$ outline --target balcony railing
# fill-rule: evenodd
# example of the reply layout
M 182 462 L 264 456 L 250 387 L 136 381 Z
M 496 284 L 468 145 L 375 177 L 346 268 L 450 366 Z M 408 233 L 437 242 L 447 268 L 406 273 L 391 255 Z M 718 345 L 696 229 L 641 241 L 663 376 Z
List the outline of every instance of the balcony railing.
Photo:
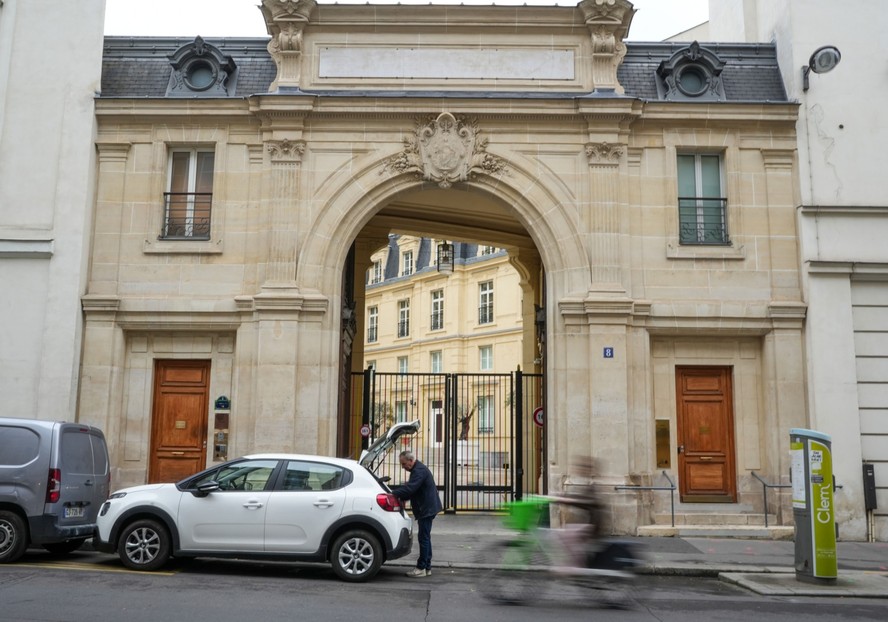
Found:
M 443 329 L 444 325 L 444 319 L 443 312 L 432 312 L 430 320 L 430 330 L 438 330 Z
M 409 320 L 403 320 L 399 321 L 397 334 L 399 338 L 408 337 L 410 333 L 409 328 Z
M 376 326 L 370 326 L 368 329 L 368 337 L 367 339 L 369 343 L 376 343 L 378 335 L 378 330 Z
M 210 240 L 212 193 L 164 193 L 165 204 L 163 226 L 159 238 L 167 240 Z
M 487 324 L 493 322 L 493 304 L 482 304 L 479 308 L 479 324 Z
M 688 245 L 725 245 L 729 244 L 726 213 L 727 198 L 678 197 L 679 211 L 680 243 Z

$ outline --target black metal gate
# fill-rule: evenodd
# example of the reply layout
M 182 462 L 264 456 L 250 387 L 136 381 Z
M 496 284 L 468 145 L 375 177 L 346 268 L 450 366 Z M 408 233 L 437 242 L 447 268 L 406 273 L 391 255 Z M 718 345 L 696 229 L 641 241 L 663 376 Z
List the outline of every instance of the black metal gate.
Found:
M 546 493 L 545 463 L 545 428 L 534 421 L 543 409 L 543 374 L 525 374 L 520 371 L 505 374 L 381 373 L 369 369 L 352 375 L 352 436 L 364 447 L 394 422 L 420 420 L 423 427 L 418 435 L 404 439 L 404 448 L 413 450 L 418 459 L 429 466 L 441 491 L 445 512 L 497 510 L 504 502 L 522 498 L 525 493 Z M 406 474 L 398 467 L 397 452 L 393 452 L 377 472 L 397 483 L 406 479 Z

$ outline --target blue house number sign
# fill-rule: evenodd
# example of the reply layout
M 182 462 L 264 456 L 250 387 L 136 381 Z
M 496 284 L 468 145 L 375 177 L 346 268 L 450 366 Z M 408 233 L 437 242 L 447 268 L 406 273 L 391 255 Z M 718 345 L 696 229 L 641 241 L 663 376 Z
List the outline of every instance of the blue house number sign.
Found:
M 614 348 L 612 347 L 604 347 L 603 350 L 603 357 L 606 358 L 613 358 L 614 356 Z

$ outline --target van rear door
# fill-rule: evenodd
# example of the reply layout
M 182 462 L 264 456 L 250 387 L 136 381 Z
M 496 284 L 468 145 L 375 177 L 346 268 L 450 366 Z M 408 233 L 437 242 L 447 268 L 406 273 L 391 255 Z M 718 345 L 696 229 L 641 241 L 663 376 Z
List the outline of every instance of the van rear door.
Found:
M 56 514 L 59 527 L 65 527 L 95 523 L 101 504 L 107 496 L 108 480 L 107 452 L 104 448 L 104 439 L 94 442 L 97 430 L 81 424 L 61 424 L 60 429 L 59 447 L 57 464 L 60 480 L 58 501 L 48 497 L 47 502 L 52 509 L 46 512 Z M 103 471 L 101 475 L 97 475 L 96 469 Z M 96 450 L 100 452 L 101 456 L 96 456 Z

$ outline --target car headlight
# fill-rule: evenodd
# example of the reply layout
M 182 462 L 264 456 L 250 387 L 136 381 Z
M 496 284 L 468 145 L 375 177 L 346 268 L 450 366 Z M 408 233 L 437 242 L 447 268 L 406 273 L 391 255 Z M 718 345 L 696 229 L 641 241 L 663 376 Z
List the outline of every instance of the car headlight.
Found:
M 116 499 L 120 499 L 125 497 L 127 493 L 125 492 L 116 492 L 112 494 L 109 497 L 110 500 Z

